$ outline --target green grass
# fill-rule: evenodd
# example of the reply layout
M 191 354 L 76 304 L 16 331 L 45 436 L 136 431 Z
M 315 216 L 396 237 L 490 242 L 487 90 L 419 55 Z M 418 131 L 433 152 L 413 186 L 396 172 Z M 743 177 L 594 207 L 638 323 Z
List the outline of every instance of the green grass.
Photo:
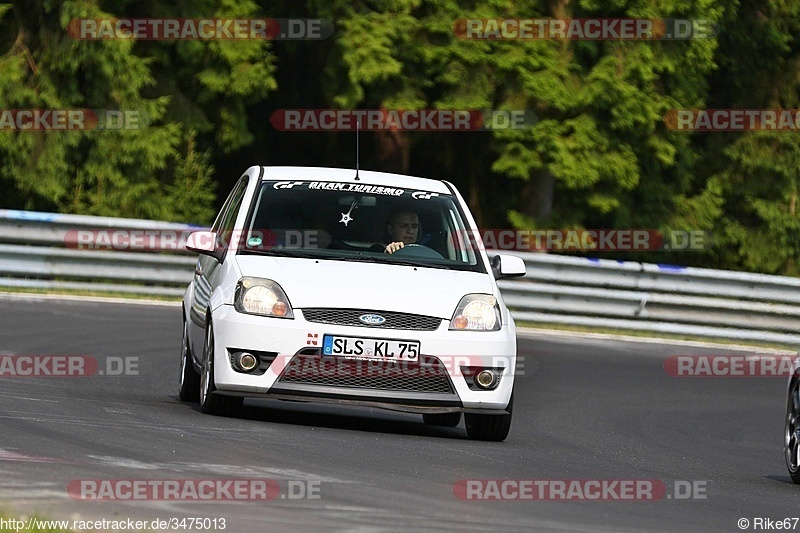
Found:
M 580 332 L 619 335 L 647 338 L 661 338 L 665 339 L 704 342 L 733 345 L 781 349 L 797 351 L 799 347 L 795 345 L 764 341 L 740 340 L 701 336 L 625 329 L 605 328 L 586 326 L 535 322 L 517 321 L 517 327 L 523 327 L 535 329 L 548 329 L 573 332 Z
M 123 292 L 95 291 L 72 289 L 29 288 L 25 287 L 6 287 L 0 286 L 0 292 L 21 294 L 48 295 L 60 295 L 83 296 L 114 298 L 119 298 L 135 300 L 152 300 L 170 302 L 181 302 L 182 296 L 139 294 Z

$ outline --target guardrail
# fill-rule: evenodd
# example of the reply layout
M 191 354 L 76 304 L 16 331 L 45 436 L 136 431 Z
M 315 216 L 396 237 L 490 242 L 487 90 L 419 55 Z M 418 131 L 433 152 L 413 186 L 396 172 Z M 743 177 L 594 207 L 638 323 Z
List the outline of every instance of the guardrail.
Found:
M 800 344 L 800 279 L 787 277 L 665 265 L 580 258 L 545 254 L 516 254 L 524 259 L 529 272 L 521 280 L 502 280 L 498 282 L 507 305 L 512 309 L 516 320 L 681 334 L 730 339 L 767 341 L 788 344 Z
M 6 210 L 0 211 L 0 287 L 51 289 L 73 289 L 106 292 L 172 296 L 181 296 L 192 277 L 197 256 L 180 249 L 176 240 L 173 253 L 161 253 L 153 251 L 102 251 L 81 249 L 81 232 L 103 232 L 112 241 L 116 231 L 128 236 L 139 235 L 146 247 L 147 235 L 162 235 L 165 231 L 178 237 L 199 228 L 191 225 L 143 220 Z
M 529 273 L 523 278 L 498 281 L 502 294 L 517 321 L 671 333 L 730 339 L 764 341 L 795 345 L 800 343 L 800 279 L 776 276 L 685 267 L 581 258 L 538 253 L 514 253 L 525 261 Z M 175 247 L 175 253 L 82 250 L 75 246 L 81 231 L 106 231 L 111 235 L 118 230 L 146 235 L 150 230 L 185 235 L 198 228 L 188 225 L 138 220 L 0 210 L 0 287 L 23 287 L 53 289 L 78 289 L 108 292 L 179 296 L 191 278 L 196 257 Z

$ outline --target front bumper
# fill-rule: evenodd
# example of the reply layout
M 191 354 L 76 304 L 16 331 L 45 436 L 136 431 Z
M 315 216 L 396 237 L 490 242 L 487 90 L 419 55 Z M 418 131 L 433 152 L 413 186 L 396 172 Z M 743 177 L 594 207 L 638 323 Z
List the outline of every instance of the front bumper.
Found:
M 222 305 L 212 313 L 215 336 L 215 384 L 219 393 L 229 395 L 358 404 L 410 412 L 439 413 L 459 411 L 502 414 L 508 404 L 513 386 L 516 361 L 516 341 L 513 326 L 506 325 L 496 332 L 448 331 L 449 321 L 443 319 L 437 330 L 430 331 L 392 329 L 308 322 L 301 310 L 295 310 L 295 319 L 270 318 L 238 313 L 231 305 Z M 417 364 L 345 359 L 319 355 L 324 334 L 419 341 L 421 353 Z M 250 351 L 271 354 L 268 368 L 261 374 L 240 373 L 234 369 L 229 355 L 238 351 Z M 472 390 L 468 368 L 495 368 L 500 374 L 499 384 L 492 390 Z

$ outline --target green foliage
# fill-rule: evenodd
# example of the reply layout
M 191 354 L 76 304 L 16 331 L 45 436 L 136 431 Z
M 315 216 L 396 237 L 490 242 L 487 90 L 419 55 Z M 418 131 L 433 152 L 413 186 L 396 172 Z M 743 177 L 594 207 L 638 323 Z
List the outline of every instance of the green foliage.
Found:
M 197 152 L 193 133 L 187 140 L 185 150 L 176 155 L 174 174 L 174 182 L 167 187 L 167 197 L 172 201 L 168 208 L 171 215 L 170 220 L 195 222 L 199 223 L 214 220 L 215 211 L 210 207 L 214 200 L 214 183 L 212 178 L 214 169 L 210 163 L 211 151 Z
M 194 41 L 139 43 L 132 39 L 76 40 L 67 32 L 71 21 L 78 18 L 108 18 L 127 15 L 125 2 L 114 5 L 115 12 L 103 12 L 98 1 L 58 0 L 39 4 L 36 10 L 21 1 L 0 7 L 0 30 L 16 37 L 9 49 L 0 55 L 0 109 L 98 109 L 138 113 L 141 127 L 112 130 L 82 129 L 67 131 L 0 131 L 0 183 L 20 208 L 208 223 L 213 217 L 214 199 L 210 148 L 197 149 L 197 129 L 214 136 L 203 144 L 229 150 L 247 145 L 253 138 L 248 129 L 245 102 L 262 97 L 276 88 L 268 43 L 257 41 Z M 255 15 L 255 3 L 219 1 L 205 3 L 220 18 L 243 18 Z M 164 82 L 164 71 L 172 71 L 171 82 Z M 191 86 L 193 90 L 181 92 L 182 85 Z M 181 16 L 177 11 L 162 16 Z M 176 76 L 174 64 L 180 65 Z
M 663 119 L 672 109 L 800 109 L 800 3 L 783 0 L 581 0 L 561 3 L 536 0 L 207 0 L 168 2 L 157 0 L 52 0 L 0 3 L 0 109 L 125 109 L 141 111 L 148 124 L 139 130 L 56 132 L 0 132 L 0 185 L 6 207 L 204 222 L 213 218 L 214 191 L 231 175 L 215 176 L 214 169 L 233 162 L 264 163 L 308 164 L 309 147 L 317 146 L 331 167 L 340 162 L 336 135 L 280 133 L 270 129 L 268 113 L 288 102 L 299 107 L 418 109 L 527 110 L 537 119 L 523 128 L 472 133 L 396 133 L 390 141 L 422 175 L 440 176 L 459 185 L 484 226 L 531 228 L 628 228 L 704 230 L 713 236 L 709 250 L 682 255 L 640 254 L 635 259 L 798 275 L 800 244 L 797 202 L 800 161 L 800 134 L 789 132 L 689 133 L 671 130 Z M 132 40 L 78 41 L 65 31 L 74 17 L 142 17 L 310 17 L 331 20 L 336 32 L 328 41 L 292 43 L 251 40 L 136 41 Z M 515 18 L 688 18 L 718 24 L 718 33 L 707 38 L 670 41 L 469 40 L 457 35 L 464 19 Z M 275 154 L 271 142 L 280 134 L 284 149 Z

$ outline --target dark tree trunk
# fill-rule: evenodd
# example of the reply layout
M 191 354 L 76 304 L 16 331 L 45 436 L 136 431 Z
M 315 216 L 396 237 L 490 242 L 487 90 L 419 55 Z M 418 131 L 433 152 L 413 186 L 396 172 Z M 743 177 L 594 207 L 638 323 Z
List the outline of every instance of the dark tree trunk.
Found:
M 480 200 L 481 198 L 481 192 L 479 186 L 480 181 L 477 174 L 476 168 L 472 167 L 469 173 L 469 189 L 468 204 L 471 211 L 479 228 L 483 228 L 483 214 Z
M 380 170 L 394 173 L 407 174 L 409 170 L 410 156 L 410 148 L 408 138 L 404 132 L 395 130 L 374 132 L 377 146 L 377 153 Z
M 541 170 L 531 175 L 531 178 L 523 189 L 521 200 L 521 208 L 523 212 L 538 222 L 547 219 L 552 213 L 554 197 L 554 190 L 555 180 L 553 175 L 548 170 Z

